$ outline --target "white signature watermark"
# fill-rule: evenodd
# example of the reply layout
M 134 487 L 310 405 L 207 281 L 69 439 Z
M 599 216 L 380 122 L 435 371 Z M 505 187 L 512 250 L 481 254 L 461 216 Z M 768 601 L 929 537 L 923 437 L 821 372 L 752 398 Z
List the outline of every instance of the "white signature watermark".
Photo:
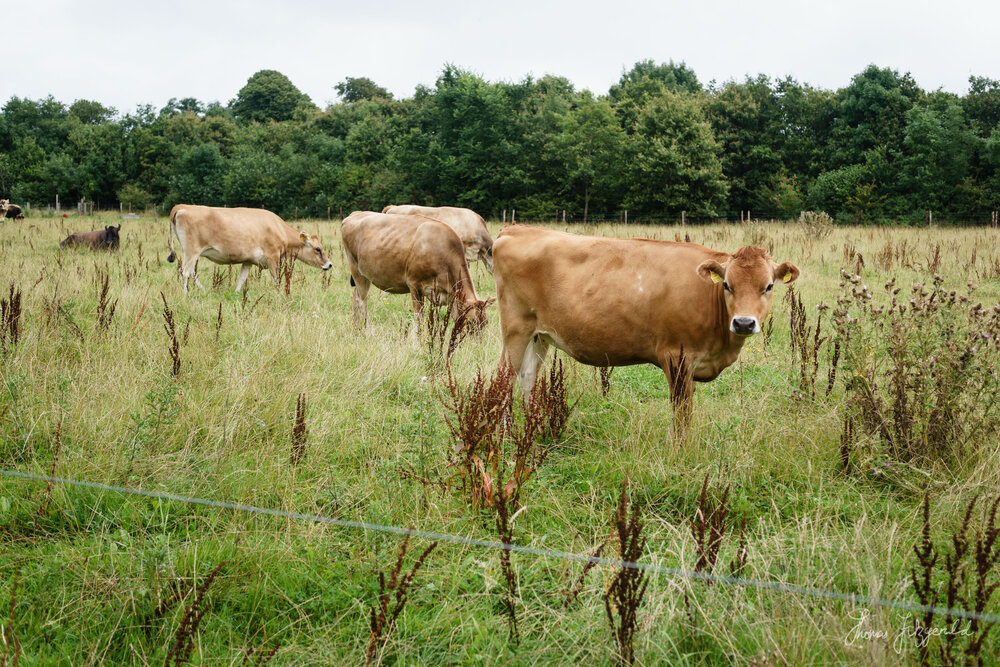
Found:
M 898 630 L 892 631 L 870 626 L 871 612 L 867 609 L 862 609 L 858 612 L 852 612 L 849 617 L 856 622 L 846 635 L 844 641 L 847 646 L 860 646 L 866 642 L 877 641 L 889 641 L 892 634 L 891 646 L 897 655 L 901 654 L 909 647 L 925 647 L 932 637 L 960 635 L 972 636 L 971 622 L 956 619 L 949 625 L 942 627 L 933 627 L 918 631 L 911 614 L 906 614 Z

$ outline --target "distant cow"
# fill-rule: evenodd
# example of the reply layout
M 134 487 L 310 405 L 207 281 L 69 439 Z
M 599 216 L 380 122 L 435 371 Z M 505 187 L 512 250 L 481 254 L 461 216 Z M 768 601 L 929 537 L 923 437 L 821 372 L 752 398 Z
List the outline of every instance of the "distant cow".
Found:
M 468 262 L 479 260 L 483 261 L 489 271 L 493 272 L 493 257 L 492 253 L 493 241 L 482 217 L 470 209 L 445 206 L 441 207 L 430 207 L 414 205 L 402 205 L 394 206 L 390 205 L 383 208 L 382 213 L 387 214 L 420 215 L 443 222 L 449 226 L 458 234 L 465 248 L 465 255 Z
M 167 260 L 172 263 L 177 257 L 174 251 L 174 235 L 178 239 L 183 257 L 179 267 L 185 293 L 187 292 L 189 279 L 193 277 L 196 285 L 203 288 L 196 274 L 198 259 L 203 257 L 215 263 L 225 265 L 242 264 L 236 288 L 237 292 L 243 287 L 252 265 L 269 269 L 277 284 L 282 259 L 296 259 L 325 271 L 333 266 L 325 254 L 318 238 L 296 230 L 271 211 L 251 208 L 223 208 L 180 204 L 172 207 L 168 232 L 170 252 Z
M 0 221 L 9 218 L 16 220 L 22 220 L 24 217 L 23 211 L 20 206 L 10 204 L 8 199 L 0 200 Z
M 367 295 L 371 284 L 391 294 L 410 294 L 415 315 L 421 317 L 424 298 L 437 305 L 452 304 L 452 316 L 457 317 L 461 309 L 465 309 L 471 325 L 475 330 L 486 324 L 486 308 L 494 300 L 483 301 L 478 298 L 470 275 L 462 241 L 450 227 L 442 222 L 420 216 L 357 211 L 343 220 L 341 232 L 355 290 L 353 296 L 355 324 L 362 327 L 367 321 Z
M 87 247 L 96 250 L 118 250 L 120 242 L 119 234 L 121 227 L 121 223 L 117 227 L 111 226 L 106 226 L 103 230 L 99 230 L 83 233 L 75 233 L 70 235 L 60 243 L 60 248 L 77 247 Z
M 504 228 L 494 245 L 497 289 L 505 358 L 513 365 L 527 401 L 549 346 L 553 345 L 582 363 L 598 366 L 620 366 L 647 363 L 659 366 L 667 376 L 676 412 L 686 421 L 692 407 L 693 381 L 711 381 L 735 361 L 748 337 L 759 332 L 771 309 L 773 285 L 777 282 L 792 283 L 800 274 L 792 263 L 775 264 L 762 248 L 745 247 L 733 254 L 715 251 L 697 244 L 588 237 L 519 225 Z

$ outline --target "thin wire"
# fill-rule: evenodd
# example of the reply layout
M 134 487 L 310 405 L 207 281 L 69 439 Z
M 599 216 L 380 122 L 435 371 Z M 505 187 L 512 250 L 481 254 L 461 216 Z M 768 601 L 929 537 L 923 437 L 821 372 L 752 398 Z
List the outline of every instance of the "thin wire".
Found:
M 184 496 L 175 494 L 6 470 L 0 470 L 0 475 L 38 482 L 54 483 L 236 511 L 326 524 L 346 528 L 408 536 L 488 549 L 499 549 L 523 554 L 632 569 L 674 577 L 723 583 L 757 589 L 810 596 L 846 602 L 884 607 L 915 612 L 925 612 L 988 623 L 1000 623 L 1000 615 L 912 603 L 779 582 L 774 582 L 685 570 L 679 568 L 639 563 L 570 552 L 519 545 L 409 528 L 367 522 L 338 519 L 318 515 L 265 508 L 222 501 Z

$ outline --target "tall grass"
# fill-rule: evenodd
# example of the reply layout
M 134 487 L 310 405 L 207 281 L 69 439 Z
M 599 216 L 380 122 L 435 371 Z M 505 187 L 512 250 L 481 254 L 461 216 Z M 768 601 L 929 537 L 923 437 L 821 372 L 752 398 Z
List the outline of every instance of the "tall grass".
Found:
M 809 363 L 814 400 L 801 401 L 801 356 L 791 356 L 788 306 L 776 298 L 770 341 L 750 339 L 737 362 L 712 383 L 697 384 L 685 444 L 670 440 L 674 417 L 667 379 L 653 366 L 619 367 L 603 392 L 592 371 L 561 355 L 563 372 L 556 391 L 572 409 L 560 435 L 534 436 L 517 474 L 517 446 L 508 438 L 495 458 L 502 492 L 519 473 L 523 488 L 506 510 L 510 541 L 590 554 L 613 535 L 608 526 L 628 470 L 631 497 L 643 507 L 643 562 L 693 570 L 699 558 L 690 533 L 706 473 L 729 487 L 729 515 L 747 520 L 740 539 L 733 521 L 716 567 L 748 577 L 917 601 L 911 574 L 924 526 L 923 492 L 931 489 L 930 535 L 948 535 L 974 498 L 1000 495 L 1000 448 L 988 420 L 997 401 L 989 369 L 993 342 L 963 356 L 1000 297 L 1000 241 L 993 230 L 834 228 L 819 237 L 803 225 L 762 223 L 708 227 L 557 226 L 577 233 L 690 240 L 730 252 L 752 240 L 803 269 L 795 291 L 806 314 L 827 303 L 819 337 L 831 336 Z M 297 266 L 287 292 L 266 273 L 251 272 L 244 295 L 232 293 L 236 269 L 201 264 L 208 288 L 185 295 L 165 259 L 162 219 L 125 222 L 120 252 L 99 256 L 104 294 L 91 253 L 57 251 L 66 230 L 43 222 L 0 227 L 0 281 L 8 313 L 5 352 L 0 358 L 0 463 L 4 467 L 290 510 L 496 540 L 497 511 L 484 487 L 477 507 L 453 485 L 441 493 L 415 477 L 459 475 L 465 455 L 451 427 L 444 366 L 429 367 L 426 349 L 401 332 L 412 321 L 409 299 L 371 291 L 370 330 L 354 334 L 347 272 Z M 396 537 L 81 489 L 1 479 L 0 484 L 0 606 L 16 610 L 3 635 L 19 642 L 20 664 L 162 664 L 180 654 L 207 664 L 231 664 L 270 653 L 281 664 L 360 664 L 366 660 L 379 554 L 398 552 Z M 398 663 L 611 664 L 620 658 L 608 634 L 604 594 L 616 572 L 600 564 L 582 576 L 579 564 L 443 544 L 427 556 L 383 653 Z M 917 645 L 907 640 L 899 656 L 889 641 L 847 639 L 864 610 L 868 629 L 895 634 L 907 620 L 895 611 L 724 585 L 706 586 L 650 574 L 633 638 L 635 662 L 695 664 L 871 664 L 920 659 Z M 488 327 L 453 349 L 447 366 L 458 388 L 492 376 L 500 360 L 499 318 L 493 310 Z M 226 560 L 224 596 L 206 591 L 200 625 L 171 653 L 191 594 L 151 621 L 160 602 L 189 588 Z M 938 310 L 912 312 L 905 294 L 900 343 L 892 336 L 891 293 L 880 288 L 891 280 L 904 291 L 921 282 Z M 308 452 L 289 476 L 291 406 L 308 394 Z M 333 257 L 340 254 L 338 224 L 310 221 Z M 866 376 L 880 410 L 864 413 L 853 379 Z M 478 295 L 495 296 L 492 276 L 473 266 Z M 981 656 L 1000 652 L 995 630 L 983 634 Z M 505 599 L 514 604 L 519 642 L 511 643 Z M 906 355 L 906 383 L 894 380 L 896 350 Z M 903 396 L 914 426 L 896 420 L 897 396 Z M 470 425 L 489 429 L 502 418 L 483 415 Z M 519 430 L 529 417 L 517 403 L 511 417 Z M 808 315 L 808 344 L 816 340 L 816 315 Z M 865 285 L 873 297 L 860 302 L 851 291 Z M 842 439 L 846 416 L 854 420 L 853 435 Z M 552 388 L 551 363 L 540 375 Z

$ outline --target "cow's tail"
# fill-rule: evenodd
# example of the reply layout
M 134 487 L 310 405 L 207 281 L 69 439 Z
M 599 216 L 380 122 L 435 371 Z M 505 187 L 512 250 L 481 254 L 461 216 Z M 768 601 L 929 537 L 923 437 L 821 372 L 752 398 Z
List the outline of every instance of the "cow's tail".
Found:
M 174 207 L 170 212 L 168 228 L 168 242 L 170 253 L 167 258 L 167 262 L 174 262 L 176 258 L 176 254 L 174 248 L 174 236 L 176 233 L 176 217 L 179 207 Z

